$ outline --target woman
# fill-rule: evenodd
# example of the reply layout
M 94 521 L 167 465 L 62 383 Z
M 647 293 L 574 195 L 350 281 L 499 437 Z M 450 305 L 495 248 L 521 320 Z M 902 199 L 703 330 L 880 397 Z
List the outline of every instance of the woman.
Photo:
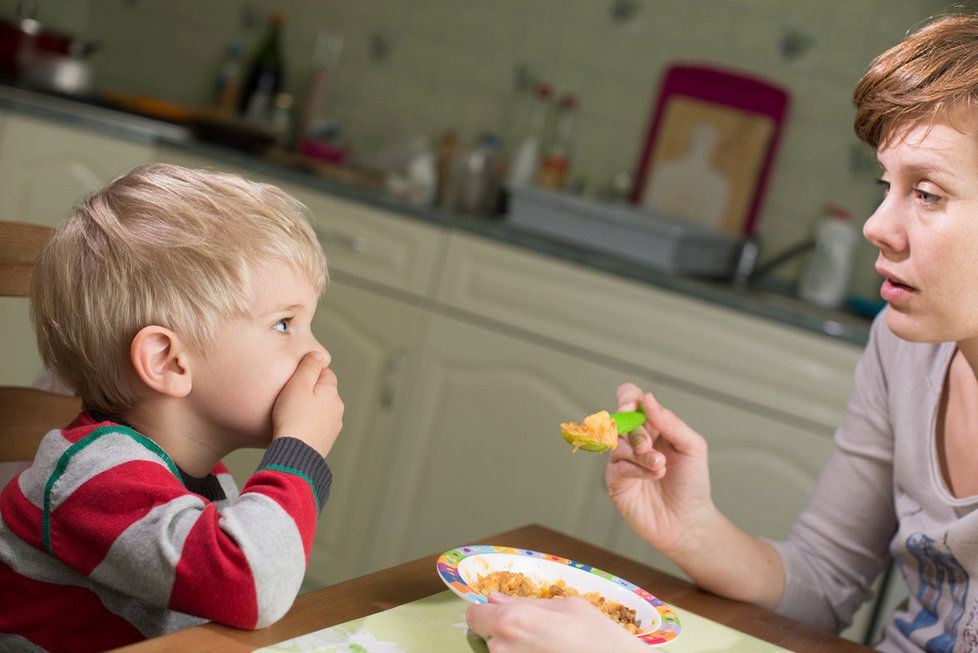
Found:
M 910 589 L 909 603 L 888 623 L 879 651 L 978 651 L 978 588 L 970 585 L 971 575 L 978 576 L 978 347 L 978 16 L 960 15 L 935 20 L 878 57 L 854 89 L 856 135 L 875 148 L 882 171 L 883 202 L 865 224 L 864 236 L 880 251 L 875 268 L 884 279 L 880 294 L 890 305 L 873 323 L 869 343 L 857 368 L 854 389 L 832 453 L 811 500 L 785 542 L 773 543 L 746 534 L 723 516 L 711 502 L 706 440 L 632 383 L 618 388 L 618 410 L 630 410 L 641 404 L 649 418 L 644 431 L 634 434 L 613 452 L 605 475 L 609 494 L 628 524 L 653 546 L 670 557 L 697 585 L 720 595 L 761 605 L 818 627 L 838 632 L 866 599 L 889 554 L 894 558 Z M 494 598 L 489 605 L 469 608 L 469 626 L 489 639 L 490 651 L 639 651 L 633 640 L 599 625 L 601 613 L 579 604 L 554 605 Z

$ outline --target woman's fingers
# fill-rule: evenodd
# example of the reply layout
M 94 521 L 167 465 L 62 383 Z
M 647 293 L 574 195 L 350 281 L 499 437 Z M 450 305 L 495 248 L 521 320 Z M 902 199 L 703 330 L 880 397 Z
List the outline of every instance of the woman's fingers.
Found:
M 633 383 L 624 383 L 616 389 L 617 409 L 619 412 L 636 410 L 643 396 L 643 390 Z
M 647 428 L 666 441 L 678 454 L 690 454 L 698 451 L 704 444 L 703 438 L 670 410 L 660 405 L 651 393 L 646 393 L 642 400 L 643 409 L 647 417 Z
M 630 477 L 639 477 L 651 473 L 658 478 L 664 473 L 666 460 L 664 455 L 653 447 L 651 437 L 644 428 L 638 430 L 619 440 L 619 445 L 611 452 L 610 464 L 622 463 L 619 468 L 623 476 Z
M 472 605 L 466 610 L 465 617 L 466 622 L 471 630 L 484 638 L 491 636 L 492 630 L 492 626 L 497 616 L 500 606 L 492 604 L 480 604 L 478 605 Z

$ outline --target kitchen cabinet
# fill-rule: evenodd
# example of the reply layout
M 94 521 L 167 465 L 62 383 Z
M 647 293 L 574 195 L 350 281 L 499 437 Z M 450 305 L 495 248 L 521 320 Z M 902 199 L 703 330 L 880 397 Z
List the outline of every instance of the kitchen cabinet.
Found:
M 53 226 L 60 224 L 78 198 L 98 188 L 129 168 L 152 161 L 152 149 L 149 145 L 98 135 L 89 130 L 28 117 L 12 112 L 4 112 L 0 117 L 0 219 L 33 222 Z M 8 343 L 4 363 L 0 368 L 0 385 L 30 385 L 41 366 L 40 356 L 37 352 L 28 315 L 28 302 L 22 298 L 1 298 L 0 303 L 0 338 Z
M 661 400 L 709 441 L 714 496 L 720 508 L 750 533 L 775 538 L 784 537 L 805 504 L 830 450 L 836 415 L 841 418 L 860 349 L 811 337 L 802 343 L 776 326 L 711 306 L 468 234 L 452 233 L 435 309 L 449 316 L 433 320 L 430 344 L 421 347 L 427 399 L 419 393 L 409 427 L 424 439 L 426 455 L 436 455 L 438 440 L 458 441 L 446 414 L 464 420 L 449 404 L 461 402 L 479 414 L 479 402 L 495 408 L 495 418 L 508 424 L 510 407 L 537 386 L 517 381 L 518 374 L 493 367 L 513 356 L 513 369 L 528 371 L 542 389 L 534 404 L 541 406 L 533 434 L 544 433 L 554 445 L 548 456 L 534 460 L 539 477 L 526 472 L 507 475 L 508 493 L 538 496 L 551 484 L 548 474 L 563 474 L 557 424 L 602 408 L 614 409 L 614 388 L 623 381 L 634 381 L 655 392 Z M 591 532 L 570 531 L 580 537 L 598 537 L 598 543 L 677 571 L 627 530 L 611 526 Z M 450 484 L 434 491 L 435 479 L 425 477 L 415 508 L 390 509 L 401 515 L 425 510 L 427 498 L 449 495 Z M 509 450 L 522 440 L 521 417 L 489 439 Z M 496 383 L 458 397 L 481 364 Z M 584 510 L 583 495 L 553 493 L 563 498 L 562 511 Z M 563 528 L 585 529 L 585 520 L 560 515 Z M 431 382 L 447 375 L 457 380 L 433 391 Z M 393 540 L 414 544 L 403 528 L 393 531 Z M 825 378 L 839 379 L 836 389 L 819 387 Z M 558 514 L 549 508 L 538 511 L 538 519 Z M 490 354 L 480 358 L 488 343 L 494 343 Z M 778 501 L 770 500 L 771 488 L 777 488 Z M 576 400 L 554 401 L 567 394 Z M 483 506 L 480 517 L 492 514 Z M 480 325 L 477 333 L 467 323 Z M 778 388 L 779 379 L 791 380 Z
M 62 221 L 76 200 L 100 187 L 128 169 L 152 161 L 154 152 L 151 144 L 134 142 L 97 133 L 87 129 L 29 117 L 9 112 L 4 121 L 0 151 L 0 214 L 6 219 L 15 219 L 55 226 Z
M 373 530 L 374 566 L 385 566 L 421 556 L 440 547 L 449 548 L 515 525 L 536 522 L 601 543 L 617 518 L 602 486 L 606 456 L 573 452 L 559 435 L 559 423 L 610 406 L 615 386 L 627 378 L 617 367 L 586 360 L 503 330 L 448 315 L 435 314 L 424 337 L 411 408 L 399 430 L 390 461 L 390 483 Z

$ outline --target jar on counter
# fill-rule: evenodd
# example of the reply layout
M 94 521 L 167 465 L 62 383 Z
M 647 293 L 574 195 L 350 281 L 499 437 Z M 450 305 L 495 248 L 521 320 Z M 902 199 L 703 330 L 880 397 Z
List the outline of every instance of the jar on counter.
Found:
M 826 215 L 819 223 L 816 229 L 816 242 L 814 251 L 806 263 L 799 281 L 799 296 L 804 300 L 825 308 L 838 309 L 844 304 L 848 290 L 854 250 L 858 240 L 858 233 L 847 210 L 837 207 L 831 206 L 826 208 Z

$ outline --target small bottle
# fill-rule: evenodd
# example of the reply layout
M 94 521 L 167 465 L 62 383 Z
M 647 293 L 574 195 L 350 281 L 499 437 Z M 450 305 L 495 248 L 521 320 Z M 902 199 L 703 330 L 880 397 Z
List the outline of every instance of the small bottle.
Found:
M 242 69 L 242 46 L 236 42 L 230 44 L 227 49 L 226 57 L 219 70 L 215 85 L 215 105 L 220 113 L 228 115 L 233 114 L 236 108 L 241 85 Z
M 447 130 L 442 136 L 438 145 L 436 161 L 436 180 L 437 203 L 445 208 L 451 208 L 446 206 L 446 199 L 452 195 L 449 185 L 453 162 L 456 158 L 459 148 L 459 136 L 454 130 Z
M 500 138 L 493 133 L 483 133 L 478 143 L 463 159 L 463 177 L 459 201 L 461 212 L 486 216 L 494 210 L 499 182 L 499 158 Z
M 799 295 L 804 300 L 825 308 L 839 309 L 843 304 L 848 291 L 853 255 L 858 238 L 857 230 L 852 223 L 849 212 L 839 207 L 829 206 L 826 210 L 826 215 L 819 223 L 816 230 L 816 245 L 802 272 L 799 283 Z
M 578 103 L 576 96 L 568 94 L 563 96 L 558 103 L 555 119 L 553 137 L 541 161 L 537 181 L 540 186 L 551 188 L 563 188 L 567 183 L 571 165 L 572 138 Z
M 339 34 L 332 34 L 321 30 L 317 34 L 315 42 L 310 70 L 307 82 L 305 99 L 296 132 L 296 138 L 300 146 L 305 139 L 315 138 L 325 120 L 328 92 L 335 71 L 338 65 L 345 38 Z
M 293 111 L 294 100 L 291 95 L 287 93 L 282 92 L 275 95 L 274 104 L 269 119 L 269 128 L 274 132 L 276 140 L 275 143 L 276 147 L 285 150 L 289 150 L 292 143 Z
M 268 29 L 249 65 L 238 104 L 238 111 L 248 120 L 257 124 L 267 123 L 274 98 L 283 87 L 284 67 L 281 51 L 281 34 L 284 17 L 283 13 L 275 13 L 270 17 Z
M 539 83 L 535 90 L 525 131 L 510 161 L 507 179 L 507 186 L 511 188 L 532 183 L 537 173 L 540 162 L 540 151 L 546 119 L 548 115 L 553 92 L 552 87 L 546 83 Z

